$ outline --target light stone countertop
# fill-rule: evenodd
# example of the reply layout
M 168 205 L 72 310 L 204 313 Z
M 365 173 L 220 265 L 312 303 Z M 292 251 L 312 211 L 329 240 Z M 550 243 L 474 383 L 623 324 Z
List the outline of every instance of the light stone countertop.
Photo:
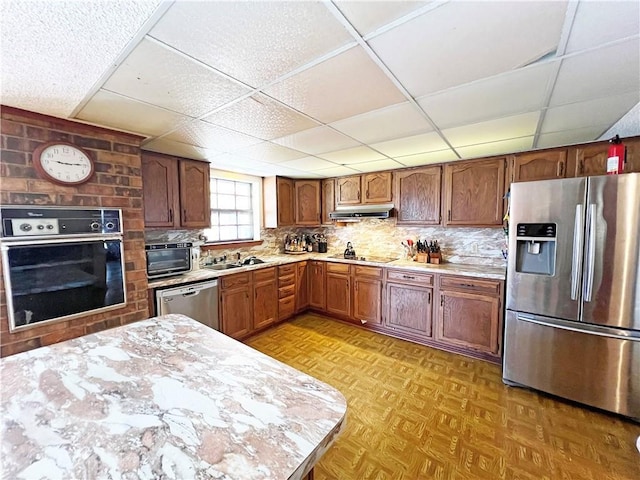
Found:
M 397 260 L 387 263 L 355 260 L 347 260 L 340 258 L 332 258 L 329 254 L 313 253 L 298 255 L 260 256 L 266 263 L 223 270 L 213 270 L 202 268 L 177 276 L 162 278 L 149 281 L 149 289 L 164 288 L 216 278 L 232 274 L 307 260 L 321 260 L 325 261 L 403 269 L 413 271 L 459 275 L 497 280 L 506 280 L 506 267 L 496 267 L 480 265 L 459 264 L 453 263 L 431 264 L 420 263 L 409 260 Z
M 332 444 L 344 425 L 347 401 L 336 389 L 182 315 L 165 315 L 0 359 L 2 392 L 0 404 L 3 478 L 98 478 L 153 479 L 300 479 L 308 472 Z

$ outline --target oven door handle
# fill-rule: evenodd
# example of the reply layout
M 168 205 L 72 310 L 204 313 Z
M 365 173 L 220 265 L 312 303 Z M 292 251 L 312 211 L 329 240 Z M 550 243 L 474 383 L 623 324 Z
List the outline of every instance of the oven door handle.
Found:
M 2 250 L 6 250 L 14 246 L 28 246 L 45 245 L 92 242 L 101 241 L 123 241 L 123 235 L 115 235 L 76 236 L 67 236 L 63 238 L 59 237 L 42 239 L 44 238 L 35 238 L 27 240 L 22 239 L 18 241 L 9 240 L 5 239 L 0 242 L 0 247 Z

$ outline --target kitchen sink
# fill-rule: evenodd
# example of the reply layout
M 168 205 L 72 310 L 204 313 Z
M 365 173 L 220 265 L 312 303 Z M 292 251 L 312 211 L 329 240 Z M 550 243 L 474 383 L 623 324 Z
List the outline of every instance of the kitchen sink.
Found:
M 214 264 L 210 265 L 206 265 L 202 267 L 206 269 L 217 270 L 224 270 L 236 268 L 239 268 L 243 265 L 233 264 Z

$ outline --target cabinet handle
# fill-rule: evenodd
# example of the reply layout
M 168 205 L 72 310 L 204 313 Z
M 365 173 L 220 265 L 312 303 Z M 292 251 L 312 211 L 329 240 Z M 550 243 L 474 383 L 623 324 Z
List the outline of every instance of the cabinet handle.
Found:
M 584 159 L 581 159 L 579 163 L 579 173 L 582 174 L 584 173 Z
M 183 215 L 182 220 L 185 221 L 186 221 L 187 217 L 186 209 L 183 209 Z
M 169 222 L 173 223 L 173 210 L 171 209 L 169 209 Z
M 428 295 L 428 304 L 431 304 L 431 293 L 429 290 Z
M 449 208 L 448 213 L 448 221 L 451 221 L 451 211 Z
M 366 197 L 369 198 L 369 191 L 367 188 L 366 193 Z
M 460 286 L 464 287 L 475 288 L 476 286 L 474 284 L 462 283 L 458 285 L 460 285 Z
M 414 276 L 404 275 L 403 274 L 403 278 L 408 279 L 415 280 L 415 277 Z
M 444 296 L 441 295 L 441 307 L 444 306 Z
M 559 176 L 562 177 L 564 176 L 564 162 L 560 162 L 559 167 Z
M 358 191 L 357 194 L 357 199 L 360 200 L 360 191 Z

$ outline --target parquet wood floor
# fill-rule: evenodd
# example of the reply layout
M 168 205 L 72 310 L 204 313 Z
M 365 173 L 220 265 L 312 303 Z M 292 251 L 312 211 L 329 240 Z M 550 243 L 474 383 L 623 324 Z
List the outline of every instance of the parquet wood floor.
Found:
M 635 439 L 640 433 L 640 425 L 616 416 L 585 408 L 527 390 L 503 385 L 499 366 L 373 333 L 314 314 L 306 314 L 247 340 L 249 345 L 339 389 L 348 401 L 347 427 L 335 444 L 315 468 L 315 480 L 334 479 L 425 479 L 454 480 L 461 479 L 640 480 L 640 455 L 635 448 Z

